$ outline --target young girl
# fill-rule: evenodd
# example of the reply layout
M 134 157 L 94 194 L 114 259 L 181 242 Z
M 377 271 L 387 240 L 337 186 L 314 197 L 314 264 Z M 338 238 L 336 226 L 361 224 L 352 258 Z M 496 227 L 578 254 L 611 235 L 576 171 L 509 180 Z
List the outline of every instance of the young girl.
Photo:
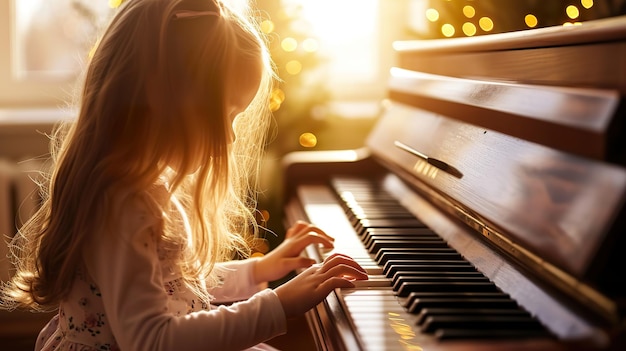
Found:
M 287 331 L 286 320 L 315 306 L 334 288 L 355 286 L 351 280 L 368 278 L 363 269 L 351 259 L 338 253 L 319 265 L 299 255 L 309 243 L 332 248 L 332 239 L 319 229 L 302 221 L 288 230 L 285 241 L 263 258 L 229 261 L 236 254 L 249 254 L 248 244 L 257 230 L 253 215 L 255 177 L 268 121 L 267 102 L 273 76 L 264 42 L 252 22 L 213 0 L 127 0 L 103 35 L 86 73 L 78 119 L 53 142 L 54 167 L 40 211 L 19 231 L 11 245 L 18 269 L 12 281 L 2 288 L 3 308 L 58 309 L 58 313 L 40 333 L 35 350 L 238 350 L 248 348 L 270 348 L 262 342 Z M 301 274 L 272 291 L 263 285 L 297 269 L 305 269 Z

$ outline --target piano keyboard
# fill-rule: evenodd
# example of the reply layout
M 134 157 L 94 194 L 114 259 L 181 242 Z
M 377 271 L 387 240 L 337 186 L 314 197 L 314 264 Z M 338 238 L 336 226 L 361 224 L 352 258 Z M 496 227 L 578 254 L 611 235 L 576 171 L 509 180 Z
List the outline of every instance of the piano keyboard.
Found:
M 389 194 L 370 180 L 353 178 L 333 178 L 329 192 L 338 199 L 335 205 L 316 197 L 325 195 L 317 189 L 302 190 L 300 196 L 306 199 L 308 216 L 313 223 L 329 223 L 324 229 L 336 238 L 335 249 L 319 252 L 321 260 L 335 252 L 341 252 L 351 256 L 368 271 L 370 281 L 357 281 L 355 289 L 338 289 L 336 292 L 346 315 L 350 316 L 351 323 L 363 350 L 405 350 L 417 345 L 425 338 L 438 340 L 495 339 L 550 337 L 550 333 L 532 316 L 472 265 Z M 346 235 L 349 231 L 356 235 Z

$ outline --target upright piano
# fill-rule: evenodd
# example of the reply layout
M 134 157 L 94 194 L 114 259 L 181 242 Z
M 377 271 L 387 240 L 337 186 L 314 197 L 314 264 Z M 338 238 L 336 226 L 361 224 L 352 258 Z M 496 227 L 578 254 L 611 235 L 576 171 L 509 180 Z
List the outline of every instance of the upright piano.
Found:
M 381 115 L 361 148 L 350 150 L 295 152 L 284 157 L 285 226 L 305 218 L 336 237 L 335 249 L 327 250 L 311 245 L 305 254 L 321 262 L 334 251 L 349 254 L 367 269 L 370 280 L 356 283 L 355 289 L 337 289 L 305 316 L 320 350 L 624 350 L 626 286 L 626 166 L 625 100 L 626 90 L 626 17 L 590 21 L 578 26 L 545 28 L 469 38 L 421 41 L 401 41 L 393 44 L 396 60 L 388 80 L 388 96 L 382 103 Z

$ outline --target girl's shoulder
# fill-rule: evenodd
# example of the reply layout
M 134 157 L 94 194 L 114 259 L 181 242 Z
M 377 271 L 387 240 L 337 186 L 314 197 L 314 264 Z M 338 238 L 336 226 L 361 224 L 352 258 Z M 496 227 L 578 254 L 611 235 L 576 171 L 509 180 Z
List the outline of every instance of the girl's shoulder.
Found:
M 117 202 L 113 204 L 113 216 L 118 219 L 118 224 L 123 226 L 133 231 L 139 230 L 146 227 L 162 225 L 164 213 L 167 212 L 170 202 L 170 196 L 164 185 L 160 184 L 156 184 L 148 189 L 143 191 L 131 193 L 121 197 Z

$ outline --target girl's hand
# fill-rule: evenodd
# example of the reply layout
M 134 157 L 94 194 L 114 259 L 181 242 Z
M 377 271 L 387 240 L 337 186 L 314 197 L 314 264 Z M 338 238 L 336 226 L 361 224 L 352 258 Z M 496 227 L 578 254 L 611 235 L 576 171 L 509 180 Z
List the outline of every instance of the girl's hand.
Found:
M 341 254 L 333 254 L 326 259 L 323 264 L 320 264 L 310 267 L 288 282 L 274 289 L 281 302 L 287 318 L 299 315 L 307 311 L 315 306 L 319 303 L 332 291 L 336 288 L 350 288 L 354 287 L 353 280 L 368 280 L 367 272 L 351 258 Z
M 269 253 L 257 261 L 254 273 L 258 284 L 276 280 L 283 277 L 294 270 L 311 266 L 316 261 L 300 256 L 302 252 L 309 244 L 320 244 L 327 248 L 332 248 L 334 239 L 329 236 L 322 230 L 306 222 L 299 221 L 289 229 L 286 234 L 285 239 L 281 244 Z

